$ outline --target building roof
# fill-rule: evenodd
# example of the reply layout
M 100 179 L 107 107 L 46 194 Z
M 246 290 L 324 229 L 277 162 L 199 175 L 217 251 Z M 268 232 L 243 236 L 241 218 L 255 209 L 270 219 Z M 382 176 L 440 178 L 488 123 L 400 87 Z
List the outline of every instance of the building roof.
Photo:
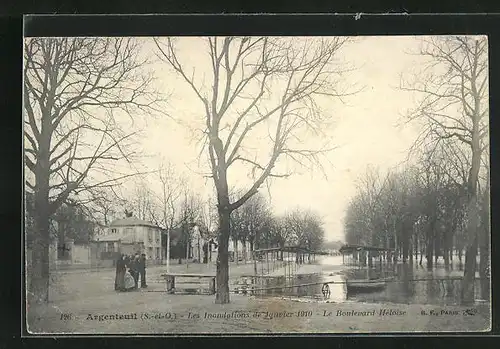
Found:
M 122 219 L 118 219 L 114 221 L 110 224 L 110 227 L 117 226 L 147 226 L 152 227 L 159 228 L 158 226 L 151 222 L 146 221 L 135 217 L 127 217 Z

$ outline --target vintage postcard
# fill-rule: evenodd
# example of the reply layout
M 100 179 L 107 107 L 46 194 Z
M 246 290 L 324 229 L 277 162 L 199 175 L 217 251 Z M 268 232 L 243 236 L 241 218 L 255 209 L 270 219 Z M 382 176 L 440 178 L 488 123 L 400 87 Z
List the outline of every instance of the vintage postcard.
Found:
M 25 37 L 23 58 L 26 327 L 29 334 L 177 334 L 350 333 L 491 331 L 488 36 L 440 36 L 168 37 Z

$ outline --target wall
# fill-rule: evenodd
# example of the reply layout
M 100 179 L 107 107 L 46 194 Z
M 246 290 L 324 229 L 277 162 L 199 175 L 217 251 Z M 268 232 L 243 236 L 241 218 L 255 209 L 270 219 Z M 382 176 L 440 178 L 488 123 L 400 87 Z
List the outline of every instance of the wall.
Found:
M 122 243 L 120 246 L 120 253 L 128 255 L 133 255 L 137 252 L 139 253 L 143 253 L 144 247 L 145 246 L 141 243 L 131 243 L 133 244 Z
M 56 243 L 54 243 L 49 246 L 49 262 L 51 265 L 55 264 L 55 263 L 57 259 L 57 247 Z M 32 263 L 32 251 L 30 248 L 26 248 L 25 253 L 25 258 L 26 266 L 31 267 Z
M 88 245 L 75 245 L 77 244 L 73 245 L 72 256 L 72 260 L 73 264 L 90 264 L 90 249 Z
M 108 259 L 110 260 L 102 260 L 100 259 L 101 255 L 102 254 L 100 253 L 105 251 L 105 242 L 92 242 L 89 247 L 90 253 L 90 268 L 113 267 L 114 265 L 114 260 Z
M 142 227 L 137 227 L 142 229 L 141 231 L 143 238 L 145 248 L 144 252 L 148 260 L 159 260 L 163 259 L 162 246 L 162 238 L 161 229 L 154 227 L 148 227 L 144 226 Z
M 99 268 L 114 267 L 115 259 L 100 260 L 101 252 L 104 252 L 104 243 L 98 243 L 92 242 L 87 245 L 73 245 L 72 250 L 72 259 L 65 261 L 57 261 L 57 248 L 55 243 L 50 246 L 50 266 L 51 270 L 59 270 L 89 268 Z M 27 271 L 26 275 L 29 281 L 30 273 L 29 274 L 32 264 L 32 253 L 31 249 L 26 249 L 26 252 L 25 256 Z

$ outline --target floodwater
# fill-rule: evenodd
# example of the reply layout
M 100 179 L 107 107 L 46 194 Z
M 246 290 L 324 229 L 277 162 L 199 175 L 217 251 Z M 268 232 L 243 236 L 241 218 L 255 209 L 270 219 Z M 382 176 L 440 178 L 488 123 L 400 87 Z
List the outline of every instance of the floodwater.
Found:
M 342 265 L 342 257 L 336 256 L 321 257 L 315 264 L 300 267 L 308 271 L 314 271 L 295 275 L 287 279 L 285 276 L 267 277 L 258 280 L 257 290 L 254 294 L 261 297 L 272 296 L 285 296 L 342 302 L 348 301 L 378 303 L 402 303 L 446 305 L 455 305 L 460 303 L 461 283 L 459 277 L 463 276 L 463 271 L 455 270 L 447 271 L 440 265 L 430 271 L 415 264 L 399 264 L 390 268 L 375 265 L 370 273 L 370 277 L 392 277 L 392 280 L 385 283 L 385 287 L 376 291 L 348 292 L 345 282 L 346 280 L 353 281 L 367 279 L 367 270 Z M 480 282 L 476 279 L 476 296 L 480 293 Z M 323 285 L 328 282 L 328 287 Z

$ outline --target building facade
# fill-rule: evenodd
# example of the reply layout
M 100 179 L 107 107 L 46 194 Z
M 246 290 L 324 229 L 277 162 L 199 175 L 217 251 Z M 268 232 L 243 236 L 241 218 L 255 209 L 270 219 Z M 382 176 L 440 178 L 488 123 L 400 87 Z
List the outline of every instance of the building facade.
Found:
M 134 217 L 129 217 L 116 220 L 106 227 L 103 235 L 96 238 L 95 242 L 99 243 L 102 247 L 102 251 L 109 254 L 114 254 L 119 253 L 131 255 L 136 253 L 145 253 L 147 260 L 152 260 L 159 261 L 163 260 L 162 241 L 163 230 L 154 224 Z
M 237 262 L 248 261 L 252 260 L 252 252 L 248 243 L 244 245 L 240 242 L 237 242 L 230 238 L 229 239 L 228 247 L 229 261 L 232 262 Z M 209 257 L 210 261 L 216 261 L 218 253 L 217 243 L 217 239 L 215 238 L 210 240 L 213 243 L 207 244 L 210 246 L 209 253 Z

